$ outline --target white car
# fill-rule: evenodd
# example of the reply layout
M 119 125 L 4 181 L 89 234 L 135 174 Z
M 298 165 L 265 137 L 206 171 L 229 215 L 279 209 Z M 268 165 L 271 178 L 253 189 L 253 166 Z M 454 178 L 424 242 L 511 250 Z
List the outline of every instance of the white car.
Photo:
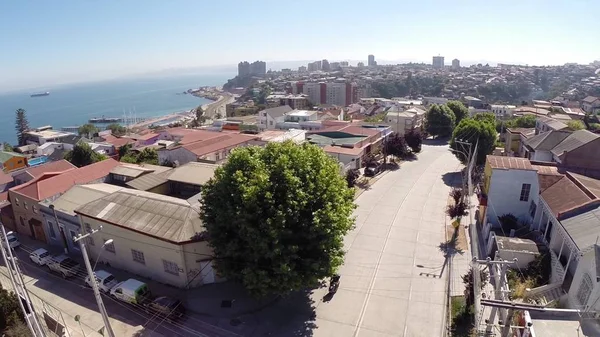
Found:
M 99 290 L 106 293 L 110 292 L 111 289 L 119 283 L 114 276 L 110 273 L 106 271 L 102 270 L 98 270 L 94 272 Z M 85 280 L 86 284 L 90 287 L 93 287 L 89 275 Z
M 41 266 L 43 266 L 47 264 L 51 257 L 50 253 L 46 250 L 42 248 L 40 248 L 31 253 L 29 257 L 31 261 Z
M 15 248 L 21 245 L 20 242 L 16 236 L 16 235 L 11 232 L 10 231 L 7 235 L 8 240 L 10 248 L 14 249 Z M 3 237 L 2 240 L 2 246 L 6 248 L 6 242 Z

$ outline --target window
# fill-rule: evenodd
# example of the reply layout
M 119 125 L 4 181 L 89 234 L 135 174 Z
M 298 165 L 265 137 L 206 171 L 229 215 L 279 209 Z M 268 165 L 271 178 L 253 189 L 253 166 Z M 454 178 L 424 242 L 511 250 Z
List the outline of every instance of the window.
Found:
M 106 251 L 113 253 L 115 253 L 115 249 L 114 242 L 107 244 L 104 245 Z M 108 239 L 104 239 L 104 242 L 108 241 Z
M 20 206 L 19 203 L 19 199 L 17 198 L 15 198 L 15 202 L 16 206 Z
M 220 160 L 220 153 L 216 153 L 215 156 L 215 160 L 218 161 Z
M 591 294 L 592 288 L 593 287 L 591 278 L 586 272 L 583 276 L 578 290 L 576 296 L 581 305 L 585 307 L 586 306 L 588 301 Z
M 273 125 L 273 121 L 272 120 L 268 122 L 270 123 L 268 124 Z
M 146 264 L 145 263 L 144 253 L 143 252 L 132 249 L 131 252 L 132 252 L 132 256 L 134 261 L 142 264 Z
M 52 222 L 48 221 L 49 234 L 52 239 L 56 239 L 56 235 L 54 227 Z
M 89 235 L 86 239 L 87 243 L 92 246 L 95 245 L 94 241 L 91 235 Z M 92 231 L 91 227 L 89 223 L 86 223 L 85 226 L 85 232 L 89 234 L 90 233 L 92 233 Z
M 24 206 L 25 210 L 28 210 L 28 207 L 27 202 L 24 202 Z
M 34 205 L 32 205 L 32 209 L 35 214 L 39 213 L 38 212 L 37 207 Z
M 530 204 L 529 211 L 531 217 L 534 218 L 535 216 L 536 211 L 537 207 L 538 206 L 534 203 L 533 199 Z
M 179 275 L 179 268 L 177 264 L 173 262 L 165 260 L 163 260 L 164 271 L 171 274 L 175 275 Z
M 531 186 L 531 184 L 527 184 L 526 183 L 522 184 L 522 187 L 520 195 L 520 201 L 525 201 L 525 202 L 529 201 L 529 197 Z

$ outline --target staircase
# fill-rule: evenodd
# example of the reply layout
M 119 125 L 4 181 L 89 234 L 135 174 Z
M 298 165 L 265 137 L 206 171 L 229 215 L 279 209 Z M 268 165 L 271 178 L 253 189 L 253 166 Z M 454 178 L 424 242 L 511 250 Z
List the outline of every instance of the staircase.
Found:
M 565 294 L 561 283 L 554 283 L 543 286 L 531 289 L 526 293 L 525 301 L 531 303 L 544 306 L 547 306 L 559 300 L 561 296 Z

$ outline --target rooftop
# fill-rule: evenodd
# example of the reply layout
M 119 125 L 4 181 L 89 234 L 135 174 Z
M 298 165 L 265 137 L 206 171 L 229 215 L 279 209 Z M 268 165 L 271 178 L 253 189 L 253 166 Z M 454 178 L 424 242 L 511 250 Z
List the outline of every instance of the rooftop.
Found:
M 260 137 L 255 136 L 233 133 L 216 133 L 218 137 L 214 137 L 207 140 L 190 143 L 182 146 L 197 156 L 201 156 L 205 155 L 224 149 L 242 144 L 254 140 L 256 140 Z
M 579 130 L 572 133 L 568 136 L 561 142 L 550 151 L 556 156 L 562 157 L 565 152 L 569 152 L 574 150 L 599 138 L 600 136 L 591 132 L 587 130 Z
M 81 206 L 105 196 L 109 194 L 123 189 L 123 187 L 102 183 L 98 184 L 80 185 L 73 186 L 58 198 L 53 201 L 46 201 L 41 204 L 47 206 L 54 205 L 55 209 L 71 215 L 75 215 L 74 210 Z
M 529 160 L 525 158 L 516 157 L 496 156 L 488 155 L 486 160 L 490 165 L 492 169 L 504 169 L 509 170 L 507 169 L 526 170 L 534 170 Z
M 539 250 L 537 244 L 532 240 L 513 237 L 495 236 L 498 248 L 505 251 L 522 252 L 535 254 L 539 254 Z
M 185 243 L 197 239 L 205 230 L 198 212 L 186 201 L 171 197 L 148 192 L 124 189 L 93 201 L 75 210 L 76 213 L 134 231 L 143 235 L 154 237 L 158 239 L 178 244 Z
M 311 116 L 317 113 L 316 109 L 311 111 L 307 110 L 293 110 L 286 113 L 284 114 L 287 116 L 302 117 Z
M 173 169 L 170 173 L 165 173 L 165 177 L 170 181 L 180 182 L 189 184 L 198 185 L 202 185 L 209 181 L 208 180 L 214 176 L 214 172 L 218 165 L 205 163 L 194 162 L 190 162 L 183 165 Z
M 56 161 L 45 164 L 31 168 L 26 169 L 23 173 L 27 174 L 31 178 L 37 178 L 41 176 L 45 173 L 54 172 L 62 172 L 73 169 L 77 169 L 74 165 L 67 161 L 63 159 Z
M 22 158 L 26 157 L 21 154 L 13 152 L 4 151 L 0 151 L 0 163 L 4 163 L 10 159 L 14 157 L 18 157 Z
M 74 135 L 73 133 L 55 130 L 49 129 L 47 130 L 37 131 L 33 131 L 35 130 L 24 132 L 27 134 L 36 137 L 46 139 L 57 138 L 61 138 L 70 136 Z
M 559 218 L 563 213 L 586 204 L 595 199 L 595 196 L 576 184 L 571 173 L 563 176 L 553 184 L 541 192 L 541 196 L 547 204 L 550 209 L 553 213 L 555 217 Z
M 541 133 L 537 135 L 531 137 L 527 139 L 524 143 L 532 149 L 535 150 L 541 150 L 550 151 L 559 144 L 572 133 L 569 131 L 563 130 L 559 131 L 555 130 L 550 131 Z
M 263 110 L 261 113 L 265 113 L 271 117 L 274 118 L 281 117 L 285 115 L 287 113 L 293 110 L 290 106 L 286 105 L 282 105 L 284 106 L 280 106 Z
M 169 180 L 161 175 L 150 173 L 152 174 L 147 174 L 133 180 L 126 182 L 126 185 L 137 190 L 147 191 L 168 182 Z

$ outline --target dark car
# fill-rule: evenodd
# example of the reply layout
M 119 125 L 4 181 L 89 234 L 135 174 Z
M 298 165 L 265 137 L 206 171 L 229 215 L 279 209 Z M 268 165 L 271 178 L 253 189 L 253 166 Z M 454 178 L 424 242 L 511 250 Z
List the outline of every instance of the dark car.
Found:
M 157 298 L 150 302 L 145 305 L 146 312 L 155 315 L 159 316 L 164 317 L 169 320 L 177 320 L 185 315 L 185 308 L 179 300 L 164 296 Z
M 379 166 L 371 165 L 367 167 L 366 167 L 364 171 L 364 175 L 368 177 L 372 177 L 379 173 L 380 172 L 380 168 Z

